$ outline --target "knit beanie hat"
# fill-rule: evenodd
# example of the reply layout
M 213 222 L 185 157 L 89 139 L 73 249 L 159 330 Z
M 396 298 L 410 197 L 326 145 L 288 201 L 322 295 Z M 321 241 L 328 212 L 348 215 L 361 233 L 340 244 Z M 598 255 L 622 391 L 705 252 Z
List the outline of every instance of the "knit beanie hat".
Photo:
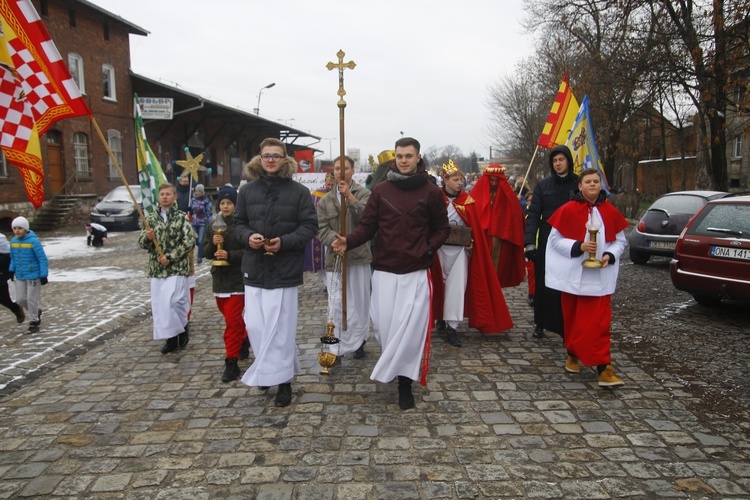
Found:
M 205 193 L 205 189 L 204 185 L 199 183 L 200 184 L 196 184 L 194 188 L 194 191 L 200 191 Z
M 29 223 L 27 219 L 23 216 L 19 216 L 13 220 L 11 226 L 12 228 L 19 227 L 24 229 L 28 232 L 30 229 Z
M 237 190 L 233 187 L 224 186 L 226 187 L 222 187 L 218 193 L 217 200 L 217 208 L 220 203 L 223 199 L 229 199 L 232 203 L 236 205 L 237 197 Z

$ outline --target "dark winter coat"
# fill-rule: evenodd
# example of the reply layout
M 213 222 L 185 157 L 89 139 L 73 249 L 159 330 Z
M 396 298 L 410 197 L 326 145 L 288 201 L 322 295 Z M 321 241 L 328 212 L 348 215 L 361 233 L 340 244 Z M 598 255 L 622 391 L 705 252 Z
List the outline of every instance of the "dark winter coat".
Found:
M 524 245 L 536 245 L 540 252 L 544 252 L 547 240 L 551 231 L 551 227 L 547 221 L 552 214 L 561 206 L 569 201 L 572 193 L 578 186 L 578 176 L 573 173 L 573 160 L 569 149 L 565 146 L 557 146 L 549 154 L 549 166 L 551 174 L 538 182 L 534 189 L 530 208 L 528 206 L 524 241 Z M 568 158 L 569 166 L 568 173 L 562 177 L 557 174 L 552 166 L 552 157 L 561 152 Z
M 232 215 L 223 219 L 227 226 L 224 235 L 223 249 L 227 251 L 230 266 L 211 266 L 212 284 L 212 293 L 240 293 L 244 292 L 244 286 L 241 268 L 246 245 L 241 242 L 237 236 L 236 231 L 236 222 Z M 213 242 L 214 228 L 215 220 L 207 226 L 206 240 L 204 247 L 204 256 L 209 259 L 214 259 L 217 247 Z
M 417 173 L 406 177 L 398 173 L 393 166 L 387 177 L 387 181 L 379 183 L 374 189 L 366 205 L 358 226 L 354 231 L 346 235 L 348 251 L 375 238 L 375 254 L 373 261 L 373 269 L 396 274 L 405 274 L 432 267 L 434 253 L 448 238 L 450 231 L 445 202 L 441 190 L 429 181 L 421 161 Z
M 245 246 L 245 252 L 242 264 L 242 273 L 245 285 L 267 289 L 272 289 L 298 286 L 303 283 L 304 249 L 306 245 L 315 235 L 318 229 L 317 214 L 308 189 L 291 178 L 297 170 L 296 162 L 290 158 L 286 158 L 279 172 L 272 176 L 267 175 L 262 169 L 258 155 L 246 166 L 246 174 L 252 180 L 240 188 L 237 200 L 235 217 L 237 236 Z M 262 234 L 266 239 L 281 238 L 281 249 L 273 255 L 266 255 L 263 248 L 256 250 L 251 249 L 248 244 L 250 236 L 255 233 Z

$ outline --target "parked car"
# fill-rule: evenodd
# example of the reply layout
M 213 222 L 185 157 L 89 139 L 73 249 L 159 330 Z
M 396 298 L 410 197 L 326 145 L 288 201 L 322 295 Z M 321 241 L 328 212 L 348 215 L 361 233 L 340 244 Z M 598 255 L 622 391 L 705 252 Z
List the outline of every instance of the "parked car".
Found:
M 734 196 L 730 196 L 707 203 L 688 224 L 678 239 L 673 258 L 670 263 L 670 275 L 675 288 L 690 293 L 698 303 L 706 305 L 717 305 L 723 298 L 750 302 L 750 196 Z
M 132 199 L 125 186 L 120 186 L 110 191 L 91 211 L 90 216 L 91 222 L 96 222 L 104 226 L 108 229 L 138 229 L 140 226 L 140 218 Z M 129 187 L 139 204 L 142 203 L 141 189 L 139 185 L 130 185 Z
M 677 239 L 687 223 L 708 201 L 726 196 L 729 193 L 716 191 L 681 191 L 663 195 L 654 202 L 641 217 L 639 221 L 628 237 L 630 259 L 634 264 L 645 265 L 652 255 L 669 257 L 673 255 Z

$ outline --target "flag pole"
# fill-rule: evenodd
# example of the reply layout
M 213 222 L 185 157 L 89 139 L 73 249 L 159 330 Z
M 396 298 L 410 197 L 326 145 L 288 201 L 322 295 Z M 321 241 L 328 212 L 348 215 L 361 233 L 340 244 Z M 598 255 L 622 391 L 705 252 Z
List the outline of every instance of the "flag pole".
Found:
M 539 145 L 537 144 L 534 152 L 532 156 L 528 167 L 522 183 L 517 194 L 521 194 L 521 193 L 526 182 L 535 158 L 537 154 L 539 149 Z
M 344 79 L 343 70 L 346 68 L 353 70 L 356 65 L 353 60 L 346 63 L 342 62 L 346 53 L 340 49 L 336 54 L 338 58 L 338 63 L 329 62 L 326 66 L 328 70 L 338 69 L 339 75 L 339 88 L 337 94 L 340 98 L 337 104 L 339 111 L 340 153 L 340 171 L 344 172 L 346 163 L 345 152 L 345 111 L 346 103 L 343 97 L 346 93 L 344 89 Z M 342 323 L 341 327 L 342 331 L 347 329 L 347 312 L 346 297 L 347 293 L 346 276 L 346 256 L 344 252 L 342 256 Z M 347 204 L 346 200 L 342 195 L 341 199 L 340 220 L 341 225 L 340 232 L 341 236 L 346 236 L 346 212 Z M 344 177 L 342 174 L 341 178 L 343 181 Z
M 96 132 L 103 144 L 119 175 L 131 198 L 135 207 L 138 212 L 144 227 L 147 231 L 151 229 L 138 201 L 134 195 L 124 174 L 121 168 L 109 146 L 98 124 L 93 115 L 89 115 L 92 124 Z M 159 257 L 165 256 L 156 238 L 153 241 Z

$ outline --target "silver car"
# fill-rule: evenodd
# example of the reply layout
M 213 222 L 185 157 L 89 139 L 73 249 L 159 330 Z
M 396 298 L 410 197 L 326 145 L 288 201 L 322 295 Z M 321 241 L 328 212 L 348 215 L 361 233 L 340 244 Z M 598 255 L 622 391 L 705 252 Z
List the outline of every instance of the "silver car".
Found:
M 642 216 L 628 237 L 630 259 L 634 264 L 645 265 L 652 255 L 672 257 L 679 235 L 688 222 L 708 201 L 726 196 L 729 193 L 717 191 L 680 191 L 666 194 L 657 199 Z

